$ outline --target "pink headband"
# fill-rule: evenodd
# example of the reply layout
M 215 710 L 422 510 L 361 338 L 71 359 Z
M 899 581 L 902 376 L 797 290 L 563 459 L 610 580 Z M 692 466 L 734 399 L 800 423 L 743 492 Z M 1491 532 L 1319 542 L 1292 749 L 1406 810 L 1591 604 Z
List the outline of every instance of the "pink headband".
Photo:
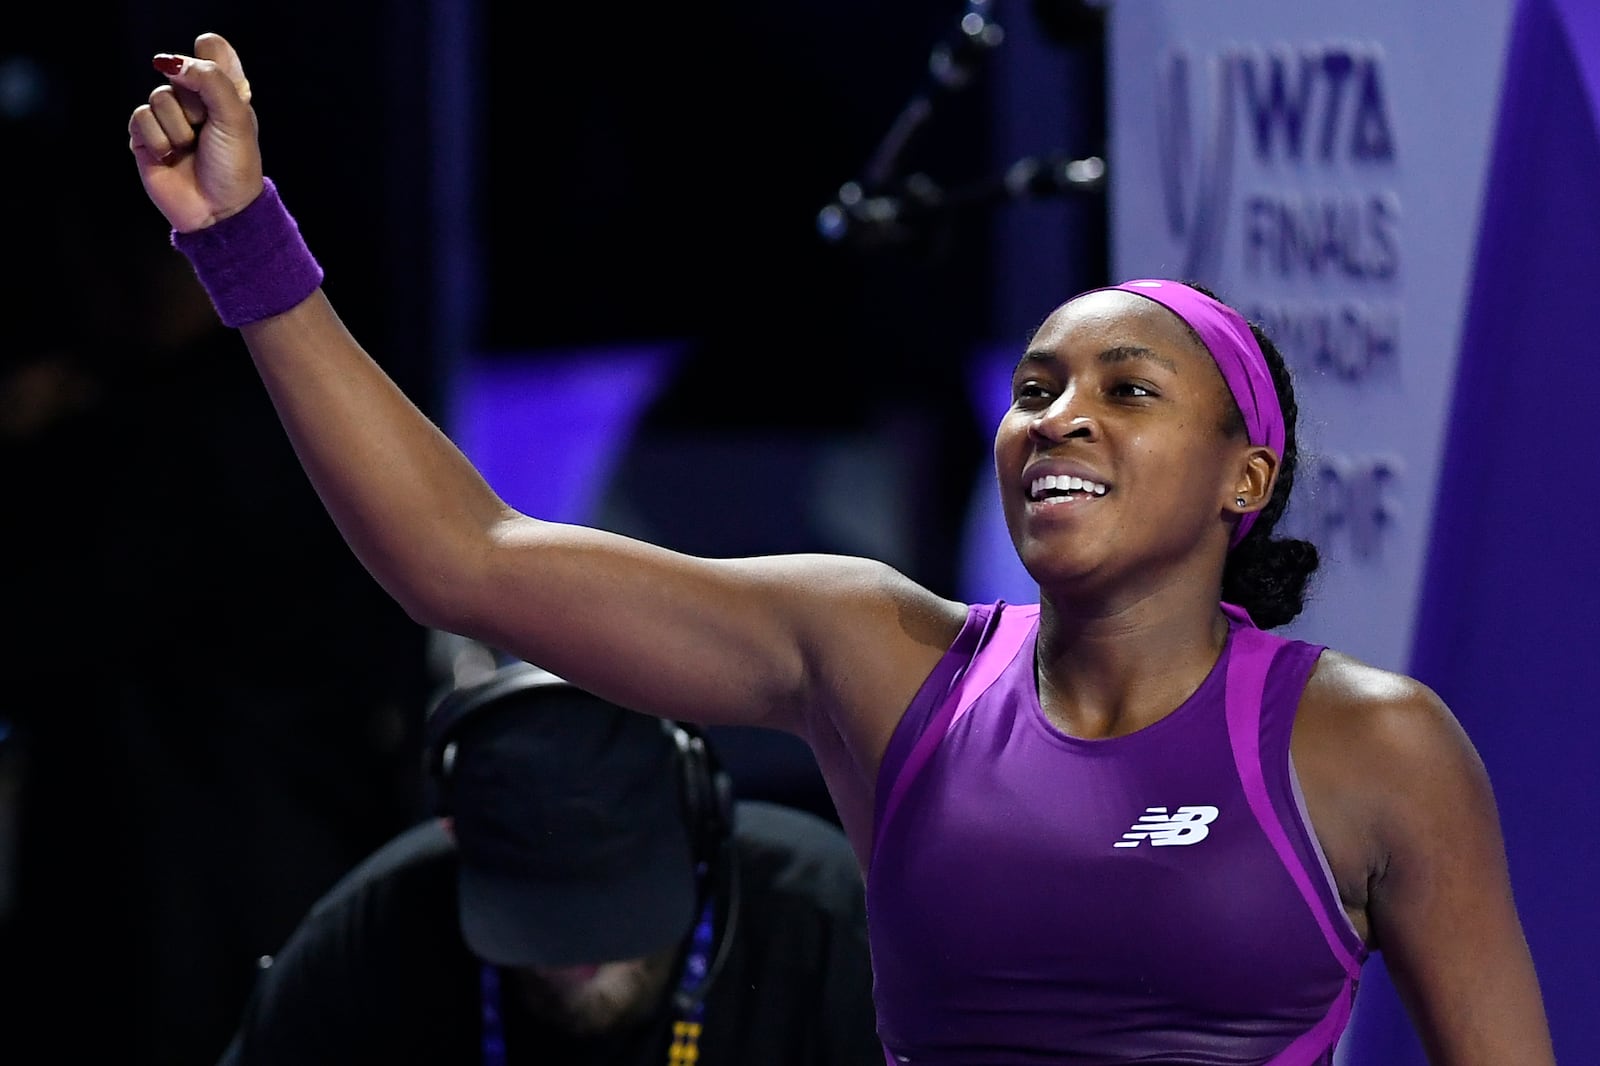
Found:
M 1236 310 L 1180 282 L 1156 279 L 1136 279 L 1082 293 L 1115 290 L 1142 296 L 1166 307 L 1194 330 L 1214 359 L 1243 416 L 1250 443 L 1269 447 L 1282 459 L 1286 441 L 1286 428 L 1277 393 L 1266 360 L 1247 321 Z M 1252 527 L 1259 512 L 1242 514 L 1229 546 L 1237 545 Z

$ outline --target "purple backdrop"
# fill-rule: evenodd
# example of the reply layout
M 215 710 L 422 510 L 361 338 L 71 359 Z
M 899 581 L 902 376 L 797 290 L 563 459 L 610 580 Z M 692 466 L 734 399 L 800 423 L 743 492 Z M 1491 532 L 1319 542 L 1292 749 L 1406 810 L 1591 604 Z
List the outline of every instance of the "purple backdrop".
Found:
M 1600 9 L 1589 0 L 1522 0 L 1517 8 L 1481 226 L 1413 651 L 1412 672 L 1441 692 L 1478 744 L 1496 785 L 1518 902 L 1541 978 L 1561 1063 L 1600 1063 L 1600 921 L 1593 903 L 1600 849 L 1586 825 L 1600 779 L 1600 722 L 1595 714 L 1595 639 L 1599 637 L 1600 455 L 1591 436 L 1600 381 L 1594 287 L 1600 280 Z M 1369 1024 L 1370 1061 L 1392 1062 L 1385 1027 Z

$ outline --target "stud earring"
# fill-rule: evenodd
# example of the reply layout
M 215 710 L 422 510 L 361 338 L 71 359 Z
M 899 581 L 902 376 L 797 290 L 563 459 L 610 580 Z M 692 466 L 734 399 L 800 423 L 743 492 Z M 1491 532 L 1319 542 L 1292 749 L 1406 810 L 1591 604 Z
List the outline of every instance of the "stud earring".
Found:
M 1242 496 L 1236 496 L 1236 506 L 1243 508 L 1247 505 L 1247 500 Z

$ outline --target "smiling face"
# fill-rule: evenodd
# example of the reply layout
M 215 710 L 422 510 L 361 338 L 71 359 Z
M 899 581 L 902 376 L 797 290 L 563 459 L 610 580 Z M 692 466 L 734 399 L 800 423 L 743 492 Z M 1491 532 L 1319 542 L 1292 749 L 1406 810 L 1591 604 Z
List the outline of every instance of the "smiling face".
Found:
M 994 450 L 999 491 L 1008 527 L 1021 561 L 1045 592 L 1111 590 L 1133 581 L 1135 593 L 1185 575 L 1203 582 L 1219 581 L 1237 498 L 1249 477 L 1251 447 L 1242 433 L 1226 430 L 1237 409 L 1212 358 L 1176 315 L 1150 300 L 1124 292 L 1100 290 L 1062 304 L 1040 327 L 1013 373 L 1011 405 L 997 429 Z

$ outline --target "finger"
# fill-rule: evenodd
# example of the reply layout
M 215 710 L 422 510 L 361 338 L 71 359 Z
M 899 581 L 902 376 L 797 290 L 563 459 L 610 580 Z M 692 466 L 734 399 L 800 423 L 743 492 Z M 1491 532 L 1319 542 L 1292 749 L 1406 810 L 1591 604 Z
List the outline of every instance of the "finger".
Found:
M 180 107 L 184 121 L 193 127 L 197 127 L 203 123 L 207 116 L 205 105 L 201 97 L 191 90 L 170 86 L 173 91 L 171 95 Z
M 200 126 L 207 116 L 204 102 L 197 92 L 170 83 L 164 89 L 175 94 L 189 125 Z M 181 73 L 185 68 L 189 60 L 185 57 L 169 53 L 159 53 L 152 59 L 152 65 L 159 71 L 170 76 Z
M 251 97 L 251 90 L 237 52 L 225 38 L 218 34 L 207 32 L 197 37 L 195 43 L 195 56 L 214 62 L 233 83 L 242 100 L 248 103 Z
M 171 157 L 166 154 L 169 150 L 166 146 L 159 144 L 152 146 L 150 142 L 151 138 L 142 127 L 144 122 L 148 117 L 148 105 L 142 105 L 133 113 L 129 123 L 129 147 L 141 168 L 164 162 Z
M 192 92 L 178 90 L 171 86 L 160 86 L 150 94 L 148 106 L 151 115 L 164 133 L 173 151 L 179 152 L 191 149 L 196 139 L 195 130 L 205 119 L 205 109 L 198 96 Z
M 130 119 L 129 126 L 130 148 L 142 165 L 169 164 L 181 155 L 171 141 L 164 126 L 156 116 L 150 103 L 135 109 Z
M 204 121 L 217 122 L 228 128 L 249 129 L 252 121 L 248 101 L 241 93 L 248 93 L 248 87 L 241 88 L 215 61 L 166 53 L 154 57 L 152 65 L 168 78 L 170 86 L 181 93 L 193 93 L 198 102 L 180 102 L 180 110 L 192 114 L 198 114 Z

